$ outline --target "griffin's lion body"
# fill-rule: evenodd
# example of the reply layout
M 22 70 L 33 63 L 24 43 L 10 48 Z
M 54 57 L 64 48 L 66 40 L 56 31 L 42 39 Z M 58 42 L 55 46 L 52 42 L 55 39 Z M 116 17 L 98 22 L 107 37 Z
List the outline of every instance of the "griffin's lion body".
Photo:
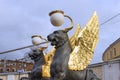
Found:
M 42 50 L 35 49 L 33 50 L 29 53 L 30 58 L 35 61 L 34 62 L 33 68 L 30 74 L 30 80 L 41 80 L 41 79 L 45 80 L 49 80 L 49 78 L 43 78 L 42 75 L 42 65 L 46 64 L 45 63 L 44 55 Z
M 48 39 L 51 43 L 51 45 L 54 45 L 56 49 L 53 59 L 52 63 L 51 64 L 50 71 L 51 75 L 51 79 L 49 80 L 98 80 L 96 76 L 91 70 L 87 69 L 76 71 L 69 70 L 68 65 L 70 54 L 72 51 L 72 50 L 69 40 L 68 36 L 66 31 L 62 30 L 57 30 L 59 31 L 54 31 L 52 34 L 48 35 Z

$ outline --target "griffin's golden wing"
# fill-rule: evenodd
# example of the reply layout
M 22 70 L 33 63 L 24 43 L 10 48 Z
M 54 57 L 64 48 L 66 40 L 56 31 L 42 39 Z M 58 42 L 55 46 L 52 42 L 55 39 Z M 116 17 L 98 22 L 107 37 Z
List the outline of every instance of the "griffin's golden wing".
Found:
M 68 61 L 68 66 L 70 70 L 82 70 L 84 69 L 89 65 L 93 55 L 94 51 L 95 48 L 98 41 L 98 33 L 99 29 L 98 22 L 98 17 L 95 11 L 94 13 L 90 20 L 89 21 L 82 30 L 81 30 L 76 39 L 74 39 L 76 44 L 75 45 L 74 49 L 70 55 L 69 62 Z
M 80 32 L 81 28 L 80 30 L 80 24 L 78 24 L 76 29 L 73 35 L 69 40 L 70 40 L 70 43 L 73 50 L 75 46 L 75 40 Z
M 52 62 L 54 54 L 56 50 L 54 47 L 53 47 L 49 53 L 44 55 L 45 61 L 46 62 L 42 67 L 42 77 L 50 77 L 51 76 L 50 73 L 50 66 Z

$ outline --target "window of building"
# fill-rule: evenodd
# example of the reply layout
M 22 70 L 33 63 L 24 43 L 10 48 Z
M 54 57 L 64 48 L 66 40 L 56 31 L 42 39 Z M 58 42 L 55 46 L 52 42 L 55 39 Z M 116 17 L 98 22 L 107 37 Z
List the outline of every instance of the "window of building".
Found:
M 109 54 L 107 52 L 107 61 L 109 58 Z
M 24 68 L 25 67 L 28 65 L 24 64 Z
M 3 65 L 4 65 L 5 62 L 1 62 L 0 64 Z
M 112 58 L 112 51 L 110 51 L 110 58 Z
M 12 72 L 16 72 L 16 69 L 14 68 L 13 67 Z
M 10 66 L 10 63 L 7 63 L 7 66 Z
M 0 72 L 3 72 L 3 69 L 0 69 Z
M 7 71 L 8 72 L 11 70 L 8 68 Z
M 18 66 L 19 66 L 20 69 L 22 66 L 22 64 L 20 62 Z
M 13 66 L 16 66 L 16 63 L 13 63 Z
M 114 48 L 114 54 L 116 57 L 116 48 Z

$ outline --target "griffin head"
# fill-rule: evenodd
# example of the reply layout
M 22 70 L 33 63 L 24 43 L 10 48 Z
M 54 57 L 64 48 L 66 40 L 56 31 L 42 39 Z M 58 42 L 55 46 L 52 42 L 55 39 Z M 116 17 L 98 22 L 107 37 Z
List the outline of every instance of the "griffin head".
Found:
M 67 41 L 69 40 L 67 33 L 67 31 L 65 30 L 59 30 L 55 31 L 46 37 L 48 38 L 48 41 L 50 41 L 52 46 L 58 47 L 62 45 Z

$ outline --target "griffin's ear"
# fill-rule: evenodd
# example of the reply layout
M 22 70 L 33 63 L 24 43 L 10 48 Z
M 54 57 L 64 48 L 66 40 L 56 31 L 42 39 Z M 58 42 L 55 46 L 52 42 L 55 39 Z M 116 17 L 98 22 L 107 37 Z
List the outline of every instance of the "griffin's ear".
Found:
M 69 31 L 63 30 L 64 33 L 67 33 Z
M 64 30 L 64 33 L 67 33 L 68 31 L 69 30 Z
M 66 33 L 72 29 L 74 27 L 69 27 L 71 28 L 65 28 L 65 31 Z

